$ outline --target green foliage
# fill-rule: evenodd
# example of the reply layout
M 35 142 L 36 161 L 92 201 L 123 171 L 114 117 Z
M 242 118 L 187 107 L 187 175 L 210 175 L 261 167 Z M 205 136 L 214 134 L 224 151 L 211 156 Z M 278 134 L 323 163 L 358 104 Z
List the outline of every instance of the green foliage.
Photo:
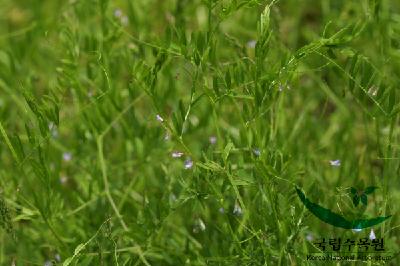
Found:
M 350 221 L 363 221 L 369 217 L 392 217 L 373 227 L 377 238 L 384 237 L 386 250 L 397 252 L 399 248 L 398 231 L 400 148 L 399 140 L 400 14 L 399 2 L 386 0 L 339 1 L 187 0 L 92 0 L 88 1 L 36 0 L 2 0 L 0 7 L 0 124 L 0 265 L 41 265 L 52 260 L 54 265 L 320 265 L 306 259 L 309 253 L 319 251 L 307 238 L 351 238 L 368 237 L 369 233 L 331 227 L 313 216 L 304 206 L 293 188 L 297 185 L 303 188 L 309 202 L 315 202 Z M 339 159 L 339 164 L 330 162 Z

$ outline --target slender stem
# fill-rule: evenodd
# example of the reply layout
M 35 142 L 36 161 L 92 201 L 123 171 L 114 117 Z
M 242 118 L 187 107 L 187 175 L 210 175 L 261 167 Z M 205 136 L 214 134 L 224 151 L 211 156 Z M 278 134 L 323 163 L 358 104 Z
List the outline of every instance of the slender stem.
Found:
M 103 153 L 103 139 L 102 135 L 97 138 L 98 155 L 101 168 L 102 176 L 104 185 L 104 189 L 108 200 L 122 226 L 125 231 L 129 231 L 129 230 L 122 217 L 114 201 L 110 192 L 108 179 L 107 174 L 106 166 Z
M 15 150 L 12 145 L 10 140 L 1 122 L 0 123 L 0 131 L 5 141 L 11 152 L 13 157 L 17 163 L 18 165 L 19 163 L 19 159 Z

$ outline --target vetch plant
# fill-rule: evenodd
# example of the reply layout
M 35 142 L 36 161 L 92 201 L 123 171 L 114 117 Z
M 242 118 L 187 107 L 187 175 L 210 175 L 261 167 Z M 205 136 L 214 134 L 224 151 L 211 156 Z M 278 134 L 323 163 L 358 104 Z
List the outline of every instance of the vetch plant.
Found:
M 147 0 L 123 1 L 96 0 L 90 1 L 29 0 L 25 1 L 2 0 L 0 8 L 0 183 L 2 200 L 0 206 L 0 265 L 42 265 L 47 261 L 64 266 L 83 265 L 303 265 L 309 253 L 317 251 L 309 241 L 313 237 L 366 238 L 381 231 L 387 252 L 399 250 L 398 236 L 400 185 L 397 178 L 400 167 L 400 129 L 398 125 L 400 111 L 399 34 L 400 1 L 394 1 L 287 1 L 265 0 L 205 1 Z M 363 184 L 374 184 L 380 190 L 368 191 Z M 400 259 L 394 256 L 388 264 L 399 265 Z
M 369 237 L 370 240 L 372 240 L 376 239 L 376 237 L 373 229 L 371 229 Z
M 184 164 L 184 168 L 187 169 L 187 170 L 192 168 L 193 166 L 193 161 L 189 158 L 185 160 Z
M 158 113 L 156 116 L 157 121 L 162 122 L 164 122 L 164 120 Z
M 68 152 L 64 152 L 63 155 L 63 159 L 66 163 L 67 162 L 71 161 L 72 157 L 72 154 Z
M 171 153 L 171 156 L 174 158 L 179 158 L 183 156 L 183 152 L 175 151 Z
M 338 160 L 330 160 L 329 162 L 331 166 L 337 167 L 341 165 L 341 161 L 337 159 Z

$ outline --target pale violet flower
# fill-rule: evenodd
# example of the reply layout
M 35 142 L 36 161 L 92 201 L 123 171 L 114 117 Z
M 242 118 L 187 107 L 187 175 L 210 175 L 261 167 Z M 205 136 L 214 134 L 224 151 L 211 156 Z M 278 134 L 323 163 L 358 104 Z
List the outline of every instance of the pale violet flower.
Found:
M 57 262 L 61 262 L 61 258 L 60 254 L 56 253 L 58 254 L 55 254 L 55 259 Z
M 44 266 L 52 266 L 53 264 L 51 261 L 47 260 L 44 264 Z
M 71 161 L 72 158 L 72 154 L 68 152 L 64 152 L 66 153 L 63 153 L 63 160 L 67 162 Z
M 115 9 L 114 14 L 115 17 L 120 18 L 122 16 L 122 12 L 121 9 Z
M 186 161 L 185 159 L 184 166 L 184 168 L 187 169 L 191 169 L 193 166 L 193 162 L 189 157 Z
M 308 234 L 307 233 L 306 238 L 308 241 L 312 241 L 314 238 L 312 234 Z
M 157 121 L 162 122 L 165 120 L 158 114 L 156 116 Z
M 200 121 L 198 117 L 194 115 L 191 115 L 189 118 L 191 123 L 193 126 L 197 126 L 198 125 Z
M 369 94 L 372 96 L 376 96 L 378 91 L 378 88 L 375 86 L 371 86 L 368 91 L 368 95 Z
M 291 89 L 290 85 L 286 84 L 279 84 L 278 90 L 281 92 L 285 90 L 290 90 Z
M 209 139 L 209 141 L 211 145 L 215 145 L 217 141 L 217 137 L 215 136 L 210 136 Z
M 127 26 L 129 24 L 129 20 L 127 16 L 123 16 L 121 19 L 121 21 L 122 25 Z
M 58 133 L 57 126 L 52 122 L 51 121 L 48 125 L 49 131 L 50 129 L 51 135 L 55 138 L 59 137 L 58 136 Z
M 60 179 L 60 183 L 62 184 L 66 184 L 68 181 L 68 177 L 66 176 L 61 176 Z
M 201 218 L 197 218 L 195 222 L 193 228 L 193 233 L 199 233 L 201 231 L 205 231 L 206 227 L 205 224 Z
M 170 140 L 171 137 L 169 133 L 166 133 L 164 137 L 165 142 L 166 141 Z
M 178 158 L 182 157 L 183 153 L 178 151 L 173 151 L 175 152 L 172 152 L 171 156 L 174 158 Z
M 242 210 L 242 209 L 238 203 L 235 203 L 234 209 L 233 210 L 233 214 L 239 216 L 241 216 L 243 211 Z
M 255 40 L 251 40 L 247 42 L 247 47 L 253 49 L 257 46 L 256 45 L 257 41 Z
M 222 214 L 226 213 L 225 212 L 225 210 L 222 206 L 220 209 L 219 207 L 219 212 Z
M 169 196 L 169 199 L 170 203 L 175 202 L 176 202 L 177 199 L 175 194 L 173 193 L 172 192 Z
M 371 229 L 369 237 L 370 240 L 372 240 L 376 239 L 375 233 L 374 233 L 373 229 Z
M 336 167 L 341 165 L 341 161 L 337 159 L 338 160 L 331 160 L 329 161 L 331 166 L 335 166 Z
M 48 125 L 49 130 L 53 130 L 55 128 L 55 124 L 52 122 L 51 121 Z
M 253 149 L 253 151 L 254 155 L 258 157 L 259 156 L 261 155 L 261 151 L 257 148 Z

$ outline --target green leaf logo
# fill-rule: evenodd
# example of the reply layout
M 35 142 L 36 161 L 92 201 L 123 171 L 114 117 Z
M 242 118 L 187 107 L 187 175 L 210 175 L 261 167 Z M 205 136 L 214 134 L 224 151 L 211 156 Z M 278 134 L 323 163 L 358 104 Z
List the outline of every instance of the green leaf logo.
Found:
M 382 217 L 377 217 L 369 219 L 362 219 L 348 220 L 341 215 L 310 201 L 300 189 L 301 188 L 295 187 L 296 191 L 301 201 L 309 211 L 315 215 L 316 217 L 325 222 L 336 227 L 347 229 L 361 229 L 373 226 L 381 223 L 391 217 L 391 215 Z M 351 187 L 351 193 L 357 197 L 353 197 L 353 203 L 358 206 L 360 199 L 363 204 L 367 205 L 367 194 L 371 193 L 376 188 L 369 187 L 363 191 L 358 191 Z M 366 193 L 367 189 L 369 193 Z
M 366 206 L 368 204 L 368 200 L 367 195 L 368 195 L 374 192 L 378 187 L 374 186 L 370 186 L 362 190 L 357 190 L 356 188 L 352 187 L 351 187 L 350 191 L 352 195 L 352 200 L 355 207 L 357 207 L 361 199 L 362 204 L 363 204 Z

